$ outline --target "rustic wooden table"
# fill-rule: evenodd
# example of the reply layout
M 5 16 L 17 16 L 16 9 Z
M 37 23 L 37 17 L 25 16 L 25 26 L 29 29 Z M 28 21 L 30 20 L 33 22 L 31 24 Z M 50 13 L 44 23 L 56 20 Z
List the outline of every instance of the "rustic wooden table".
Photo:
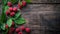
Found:
M 59 24 L 60 20 L 60 3 L 59 5 L 60 1 L 60 0 L 31 0 L 31 4 L 28 4 L 26 8 L 23 8 L 21 14 L 22 12 L 22 16 L 26 19 L 27 23 L 23 25 L 27 26 L 25 27 L 30 27 L 31 29 L 31 34 L 60 34 L 59 31 L 60 33 L 60 22 Z M 1 4 L 0 6 L 0 10 L 1 10 Z M 0 12 L 1 12 L 2 11 L 0 11 Z

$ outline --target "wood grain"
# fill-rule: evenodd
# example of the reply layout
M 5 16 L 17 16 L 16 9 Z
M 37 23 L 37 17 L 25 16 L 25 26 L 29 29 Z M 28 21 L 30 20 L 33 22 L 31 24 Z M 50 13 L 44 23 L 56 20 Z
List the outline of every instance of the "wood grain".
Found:
M 56 25 L 59 24 L 59 19 L 58 19 L 60 17 L 59 13 L 60 14 L 60 9 L 59 8 L 60 8 L 60 4 L 29 4 L 29 5 L 27 5 L 27 7 L 23 9 L 23 8 L 21 13 L 22 13 L 22 15 L 25 19 L 27 19 L 28 23 L 25 24 L 27 27 L 30 27 L 32 31 L 31 31 L 31 34 L 52 34 L 55 33 L 54 31 L 56 30 L 59 31 L 59 25 Z M 52 30 L 52 33 L 49 30 Z M 54 28 L 51 28 L 51 27 L 54 27 Z M 58 20 L 56 21 L 56 20 Z M 50 26 L 49 26 L 50 25 Z M 57 28 L 57 29 L 56 28 Z M 57 33 L 57 32 L 56 33 Z
M 60 0 L 31 0 L 32 3 L 60 3 Z

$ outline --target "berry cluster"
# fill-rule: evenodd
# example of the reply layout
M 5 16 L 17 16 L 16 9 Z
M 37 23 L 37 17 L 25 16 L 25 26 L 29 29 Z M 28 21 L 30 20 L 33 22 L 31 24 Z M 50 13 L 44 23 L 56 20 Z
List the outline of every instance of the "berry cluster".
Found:
M 30 28 L 26 28 L 23 26 L 21 26 L 17 28 L 16 29 L 15 31 L 19 34 L 23 34 L 22 31 L 27 31 L 25 32 L 30 33 L 31 29 L 30 31 Z
M 10 7 L 9 8 L 6 12 L 6 15 L 10 15 L 12 18 L 18 10 L 19 9 L 17 8 L 22 9 L 22 7 L 26 6 L 26 1 L 23 0 L 21 5 L 19 1 L 18 3 L 18 7 L 19 8 L 15 7 L 13 9 L 12 4 L 13 3 L 9 2 L 6 4 Z
M 9 7 L 10 8 L 6 11 L 6 15 L 8 15 L 12 17 L 13 17 L 18 10 L 17 7 L 14 7 L 13 9 L 12 4 L 13 3 L 9 2 L 7 4 Z
M 26 1 L 23 0 L 21 5 L 19 1 L 18 4 L 18 8 L 21 9 L 22 9 L 22 7 L 26 6 Z
M 8 32 L 8 34 L 13 34 L 11 33 L 15 32 L 19 34 L 23 34 L 23 31 L 27 31 L 25 32 L 30 33 L 31 29 L 30 31 L 30 28 L 27 27 L 26 29 L 24 26 L 21 26 L 15 29 L 14 26 L 14 22 L 12 22 L 12 25 Z M 8 28 L 8 25 L 4 26 L 7 28 Z
M 26 1 L 23 0 L 22 3 L 21 5 L 19 1 L 18 3 L 18 7 L 12 7 L 12 3 L 10 2 L 9 2 L 6 4 L 10 7 L 9 8 L 6 12 L 6 15 L 10 17 L 16 16 L 15 15 L 18 11 L 19 8 L 21 11 L 22 7 L 26 6 Z M 30 33 L 31 29 L 30 31 L 30 28 L 27 28 L 23 26 L 21 26 L 17 28 L 15 28 L 15 23 L 16 22 L 12 21 L 12 24 L 10 28 L 9 27 L 8 25 L 6 23 L 5 28 L 8 29 L 9 28 L 8 33 L 9 34 L 13 34 L 11 33 L 15 32 L 19 34 L 23 34 L 22 31 L 27 31 L 25 32 Z
M 8 15 L 12 17 L 14 16 L 17 11 L 17 8 L 15 6 L 14 8 L 10 7 L 6 12 L 6 15 Z

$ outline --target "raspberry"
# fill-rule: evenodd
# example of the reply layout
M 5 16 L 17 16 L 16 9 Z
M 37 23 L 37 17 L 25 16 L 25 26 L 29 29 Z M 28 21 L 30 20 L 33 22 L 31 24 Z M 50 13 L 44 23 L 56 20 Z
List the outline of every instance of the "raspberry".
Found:
M 6 4 L 10 7 L 13 5 L 11 4 L 13 3 L 9 2 Z
M 16 23 L 12 22 L 12 26 L 16 25 L 14 24 Z
M 12 18 L 15 14 L 15 12 L 11 12 L 10 15 Z
M 30 32 L 30 28 L 27 28 L 25 29 L 28 34 Z
M 15 6 L 13 9 L 14 12 L 17 12 L 17 8 Z
M 19 32 L 20 30 L 20 28 L 16 28 L 16 32 Z
M 9 8 L 10 12 L 13 12 L 13 8 L 11 7 Z
M 18 8 L 21 9 L 22 9 L 22 5 L 21 7 L 20 3 L 18 3 Z
M 12 31 L 10 30 L 9 29 L 8 34 L 12 34 Z
M 12 32 L 8 32 L 8 34 L 12 34 Z
M 16 29 L 12 27 L 10 29 L 12 32 Z
M 26 1 L 22 1 L 22 6 L 26 6 Z
M 24 34 L 22 32 L 18 32 L 18 34 Z
M 11 13 L 8 11 L 6 11 L 6 15 L 9 15 Z
M 5 26 L 6 30 L 8 27 L 7 23 Z
M 24 31 L 25 29 L 25 27 L 23 26 L 21 26 L 21 30 Z
M 8 32 L 8 34 L 12 34 L 14 32 L 15 28 L 11 27 Z

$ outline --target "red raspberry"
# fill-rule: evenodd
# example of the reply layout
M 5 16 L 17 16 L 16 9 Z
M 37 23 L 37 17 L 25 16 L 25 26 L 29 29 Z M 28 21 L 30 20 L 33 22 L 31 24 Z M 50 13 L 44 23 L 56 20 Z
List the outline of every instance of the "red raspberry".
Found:
M 8 34 L 12 34 L 14 32 L 15 28 L 11 27 L 8 32 Z
M 9 29 L 8 34 L 12 34 L 12 31 L 10 30 Z
M 22 6 L 26 6 L 26 1 L 22 1 Z
M 16 32 L 19 32 L 20 30 L 20 28 L 16 28 Z
M 10 12 L 13 12 L 13 8 L 11 7 L 9 8 Z
M 22 9 L 22 7 L 20 3 L 18 3 L 18 8 L 21 9 Z
M 18 32 L 18 34 L 24 34 L 22 32 Z
M 7 23 L 5 26 L 6 30 L 8 27 Z
M 14 24 L 16 23 L 12 22 L 12 26 L 16 25 Z
M 30 28 L 27 28 L 25 29 L 28 34 L 30 32 Z
M 12 27 L 10 29 L 12 32 L 16 29 Z
M 15 14 L 15 12 L 11 12 L 10 15 L 12 18 Z
M 12 34 L 11 30 L 10 32 L 9 30 L 8 34 Z
M 21 26 L 21 30 L 24 31 L 25 29 L 25 27 L 23 26 Z
M 10 7 L 13 5 L 11 4 L 13 3 L 9 2 L 6 4 Z
M 17 8 L 15 6 L 13 9 L 14 12 L 17 12 Z
M 8 11 L 6 11 L 6 15 L 9 15 L 11 13 Z

